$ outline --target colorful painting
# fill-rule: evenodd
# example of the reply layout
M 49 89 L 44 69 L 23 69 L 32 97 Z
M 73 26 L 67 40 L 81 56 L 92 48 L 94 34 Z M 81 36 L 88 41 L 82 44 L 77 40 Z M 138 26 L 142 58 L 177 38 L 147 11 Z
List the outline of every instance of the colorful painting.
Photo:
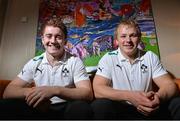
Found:
M 154 52 L 159 56 L 159 51 L 153 16 L 151 5 L 151 0 L 41 0 L 40 3 L 39 15 L 38 28 L 36 43 L 36 55 L 40 54 L 44 51 L 42 45 L 39 30 L 42 24 L 47 18 L 55 16 L 61 17 L 62 21 L 66 25 L 68 29 L 68 33 L 67 44 L 65 47 L 65 49 L 74 55 L 80 57 L 88 68 L 95 68 L 99 60 L 106 52 L 111 51 L 117 48 L 117 45 L 114 40 L 114 32 L 115 28 L 119 22 L 123 19 L 133 19 L 137 21 L 139 25 L 142 32 L 142 41 L 139 45 L 139 48 L 145 50 L 150 50 Z

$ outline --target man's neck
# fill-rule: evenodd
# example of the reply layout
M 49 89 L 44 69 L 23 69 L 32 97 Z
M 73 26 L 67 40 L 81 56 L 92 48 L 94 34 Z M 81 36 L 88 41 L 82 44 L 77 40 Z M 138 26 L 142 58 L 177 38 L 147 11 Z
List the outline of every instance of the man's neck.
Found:
M 55 56 L 51 55 L 48 53 L 46 53 L 47 59 L 51 66 L 53 67 L 54 66 L 63 58 L 64 54 L 63 52 L 61 55 Z
M 131 64 L 133 64 L 135 60 L 139 55 L 138 54 L 138 48 L 135 52 L 130 55 L 128 55 L 124 53 L 121 51 L 122 55 L 127 59 L 128 59 Z

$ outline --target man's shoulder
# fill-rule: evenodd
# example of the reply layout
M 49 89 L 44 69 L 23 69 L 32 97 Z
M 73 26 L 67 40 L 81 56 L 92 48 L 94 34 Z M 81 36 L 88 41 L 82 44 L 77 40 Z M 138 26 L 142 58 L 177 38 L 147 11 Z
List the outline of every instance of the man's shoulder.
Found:
M 31 60 L 35 61 L 39 61 L 43 59 L 44 57 L 44 52 L 43 54 L 36 56 Z
M 76 56 L 67 51 L 65 51 L 65 56 L 66 54 L 65 58 L 68 60 L 75 60 L 79 58 L 79 57 Z
M 118 55 L 118 50 L 112 50 L 114 51 L 107 52 L 107 55 L 111 56 L 115 56 Z
M 151 51 L 146 51 L 142 57 L 144 60 L 145 61 L 149 63 L 150 62 L 155 62 L 159 61 L 160 58 L 159 57 L 157 54 Z
M 65 61 L 69 63 L 69 64 L 76 63 L 79 61 L 82 61 L 80 58 L 74 55 L 73 55 L 70 53 L 66 51 L 66 54 Z
M 36 56 L 29 60 L 29 62 L 25 65 L 33 66 L 33 67 L 37 65 L 40 65 L 44 57 L 44 54 L 42 54 L 37 56 Z
M 143 54 L 146 56 L 149 56 L 150 58 L 153 57 L 158 57 L 158 55 L 151 51 L 147 51 Z
M 112 50 L 114 51 L 110 51 L 105 54 L 100 60 L 102 61 L 109 62 L 116 61 L 118 57 L 118 53 L 120 53 L 116 50 Z

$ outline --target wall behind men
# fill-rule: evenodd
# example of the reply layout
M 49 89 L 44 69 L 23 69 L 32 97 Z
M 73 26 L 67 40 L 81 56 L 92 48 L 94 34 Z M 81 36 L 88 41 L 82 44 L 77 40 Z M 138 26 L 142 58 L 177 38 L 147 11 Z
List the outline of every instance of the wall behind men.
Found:
M 168 70 L 175 75 L 175 76 L 180 78 L 180 1 L 178 0 L 150 0 L 152 1 L 152 5 L 153 11 L 156 27 L 158 41 L 159 45 L 161 60 L 163 64 L 167 69 Z
M 8 4 L 7 0 L 0 0 L 0 39 L 2 36 L 3 27 L 4 23 L 5 15 L 6 11 L 5 13 L 7 6 L 7 2 Z M 0 40 L 0 45 L 1 43 L 1 38 Z M 0 54 L 1 56 L 1 52 L 0 50 Z
M 1 44 L 0 47 L 1 51 L 0 60 L 0 79 L 13 79 L 20 71 L 23 66 L 28 60 L 34 56 L 35 50 L 35 40 L 37 27 L 39 4 L 39 0 L 8 0 L 8 4 L 6 13 L 4 26 Z
M 2 30 L 3 26 L 2 28 L 2 22 L 3 18 L 0 18 L 0 58 L 1 56 L 1 42 Z M 2 0 L 0 0 L 0 6 L 2 6 Z M 2 14 L 0 11 L 0 16 Z M 2 9 L 1 7 L 0 10 Z M 1 63 L 1 59 L 0 61 Z
M 13 79 L 21 70 L 23 66 L 28 60 L 34 56 L 35 50 L 35 40 L 37 28 L 39 0 L 9 0 L 5 20 L 2 38 L 0 46 L 0 79 Z M 158 42 L 160 50 L 161 61 L 166 68 L 176 76 L 180 78 L 180 47 L 177 45 L 180 45 L 180 6 L 180 0 L 152 0 L 152 5 L 158 38 Z

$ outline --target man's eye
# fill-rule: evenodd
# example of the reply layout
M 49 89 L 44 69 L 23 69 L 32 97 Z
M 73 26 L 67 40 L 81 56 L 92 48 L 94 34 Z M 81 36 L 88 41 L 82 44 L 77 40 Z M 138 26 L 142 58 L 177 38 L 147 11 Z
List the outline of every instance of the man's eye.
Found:
M 46 38 L 50 39 L 52 36 L 53 35 L 46 35 Z
M 123 36 L 119 36 L 122 38 L 126 38 L 126 36 L 124 34 Z
M 60 35 L 57 35 L 56 38 L 57 39 L 61 39 L 64 38 Z
M 132 34 L 131 37 L 138 37 L 138 34 Z

